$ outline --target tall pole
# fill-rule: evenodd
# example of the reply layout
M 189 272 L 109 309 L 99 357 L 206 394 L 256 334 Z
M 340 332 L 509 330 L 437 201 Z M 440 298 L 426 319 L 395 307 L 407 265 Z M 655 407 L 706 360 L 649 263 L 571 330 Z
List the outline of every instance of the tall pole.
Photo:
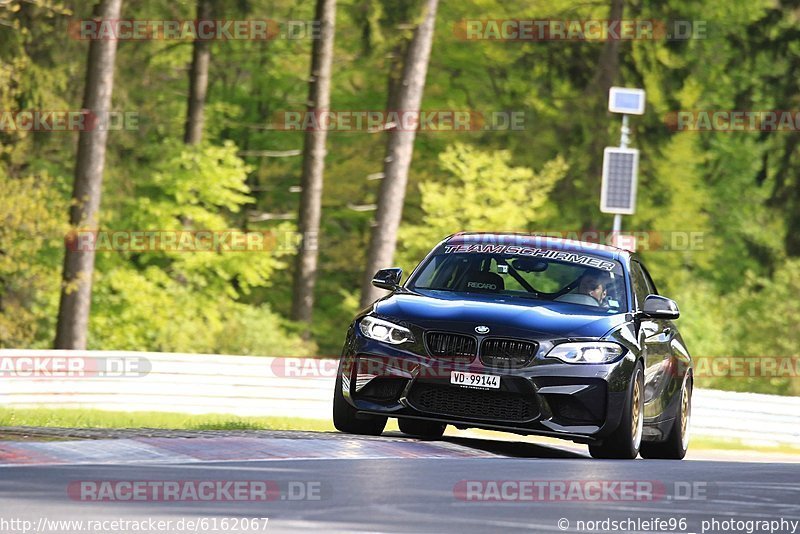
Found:
M 629 141 L 629 117 L 627 114 L 623 114 L 622 119 L 620 142 L 620 148 L 628 148 Z M 622 214 L 615 214 L 614 217 L 612 231 L 612 235 L 616 236 L 621 232 L 622 222 Z
M 627 114 L 623 114 L 622 121 L 620 143 L 620 148 L 628 148 L 629 140 L 629 132 L 630 134 L 629 125 L 629 117 Z

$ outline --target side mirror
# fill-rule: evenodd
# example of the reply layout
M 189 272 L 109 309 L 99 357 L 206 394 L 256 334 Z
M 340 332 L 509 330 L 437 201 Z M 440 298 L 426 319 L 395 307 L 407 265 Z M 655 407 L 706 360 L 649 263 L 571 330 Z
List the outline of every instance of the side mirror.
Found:
M 377 271 L 372 280 L 372 284 L 376 287 L 391 291 L 396 291 L 400 286 L 403 271 L 399 268 L 389 268 Z
M 643 312 L 645 316 L 656 319 L 676 319 L 680 317 L 680 312 L 676 302 L 668 298 L 657 295 L 650 295 L 646 297 L 643 308 Z

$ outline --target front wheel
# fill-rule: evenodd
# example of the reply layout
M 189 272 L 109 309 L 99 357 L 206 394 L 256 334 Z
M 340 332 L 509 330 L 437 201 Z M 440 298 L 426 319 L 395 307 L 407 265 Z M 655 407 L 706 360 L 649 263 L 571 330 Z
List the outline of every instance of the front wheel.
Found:
M 358 414 L 356 409 L 347 402 L 342 393 L 342 379 L 340 373 L 335 382 L 335 388 L 333 402 L 333 420 L 335 428 L 341 432 L 364 435 L 380 435 L 383 431 L 387 422 L 387 417 L 364 414 Z
M 684 458 L 688 450 L 691 414 L 691 406 L 692 386 L 691 379 L 686 379 L 681 390 L 680 405 L 680 410 L 675 419 L 666 440 L 662 442 L 643 442 L 641 448 L 641 454 L 643 458 L 652 459 L 675 459 L 679 460 Z
M 589 444 L 589 452 L 593 458 L 618 459 L 634 459 L 638 456 L 643 431 L 644 411 L 644 378 L 642 364 L 637 364 L 632 377 L 620 424 L 616 430 L 599 444 Z

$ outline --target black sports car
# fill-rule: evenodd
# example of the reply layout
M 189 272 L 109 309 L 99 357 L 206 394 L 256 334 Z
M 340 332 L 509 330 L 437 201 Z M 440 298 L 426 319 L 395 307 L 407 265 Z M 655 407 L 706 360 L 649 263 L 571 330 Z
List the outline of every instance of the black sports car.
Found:
M 392 291 L 357 316 L 348 330 L 335 386 L 333 417 L 336 428 L 343 432 L 376 435 L 382 433 L 388 417 L 397 417 L 401 431 L 412 436 L 440 438 L 447 424 L 462 428 L 480 428 L 557 437 L 588 444 L 593 458 L 684 458 L 688 444 L 692 386 L 692 360 L 673 321 L 680 316 L 675 302 L 659 295 L 646 268 L 635 254 L 609 246 L 546 237 L 510 234 L 458 233 L 439 243 L 401 285 L 402 269 L 383 269 L 374 276 L 373 285 Z

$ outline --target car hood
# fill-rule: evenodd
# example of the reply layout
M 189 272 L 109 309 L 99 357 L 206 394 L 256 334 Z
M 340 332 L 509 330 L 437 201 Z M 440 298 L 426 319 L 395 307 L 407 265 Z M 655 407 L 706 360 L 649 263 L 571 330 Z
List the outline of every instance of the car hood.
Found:
M 477 325 L 487 325 L 495 335 L 521 335 L 546 338 L 600 337 L 626 321 L 626 313 L 608 314 L 601 312 L 592 313 L 584 306 L 566 303 L 559 303 L 509 297 L 470 295 L 468 299 L 461 293 L 436 292 L 436 296 L 402 293 L 393 294 L 375 303 L 373 312 L 382 317 L 410 323 L 425 329 L 445 329 L 460 332 L 473 332 Z

